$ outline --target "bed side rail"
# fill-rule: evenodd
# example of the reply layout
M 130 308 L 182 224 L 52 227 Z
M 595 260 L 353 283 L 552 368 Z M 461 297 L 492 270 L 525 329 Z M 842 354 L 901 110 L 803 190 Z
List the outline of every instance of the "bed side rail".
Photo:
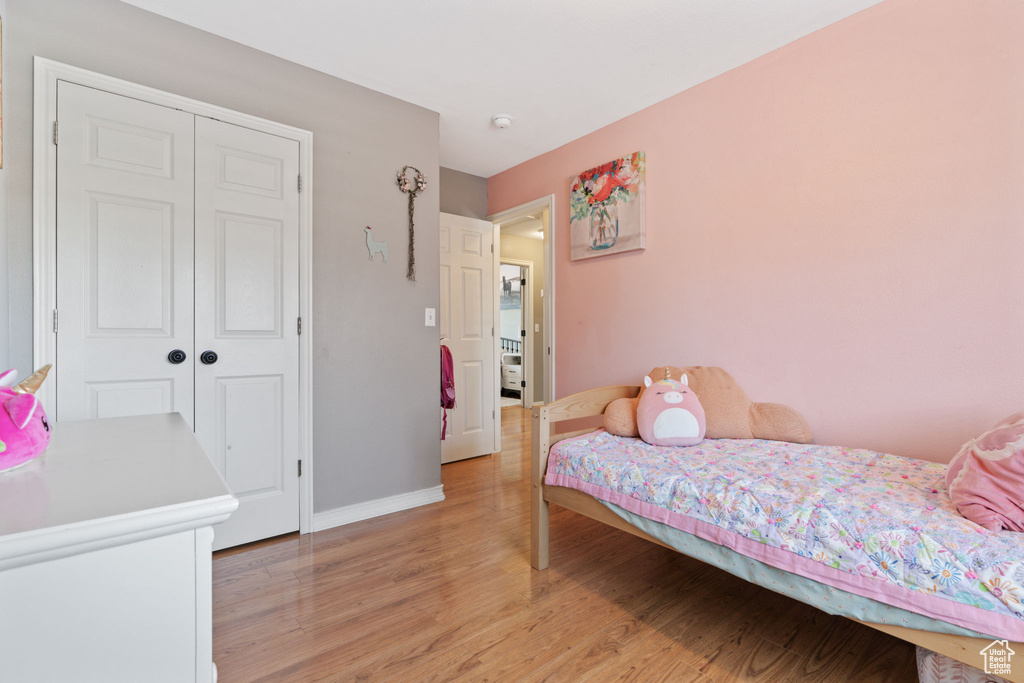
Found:
M 639 393 L 640 387 L 631 385 L 616 385 L 602 387 L 574 394 L 545 405 L 537 404 L 532 409 L 531 525 L 531 565 L 536 569 L 545 569 L 548 565 L 548 534 L 549 506 L 543 495 L 543 477 L 546 470 L 548 455 L 552 443 L 593 429 L 552 434 L 552 426 L 564 421 L 601 415 L 608 404 L 619 398 L 633 398 Z

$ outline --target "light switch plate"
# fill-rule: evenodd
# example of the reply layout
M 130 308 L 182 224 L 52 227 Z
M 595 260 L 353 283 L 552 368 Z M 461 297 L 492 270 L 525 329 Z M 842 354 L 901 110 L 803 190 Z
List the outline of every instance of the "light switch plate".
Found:
M 432 308 L 425 308 L 425 326 L 432 327 L 436 325 L 436 309 Z

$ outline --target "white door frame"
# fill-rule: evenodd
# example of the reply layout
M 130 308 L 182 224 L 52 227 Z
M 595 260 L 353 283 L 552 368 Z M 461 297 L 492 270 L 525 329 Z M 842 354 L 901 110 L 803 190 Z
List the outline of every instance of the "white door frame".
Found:
M 495 224 L 495 229 L 500 231 L 500 224 L 515 218 L 542 213 L 544 235 L 543 244 L 544 261 L 543 266 L 545 287 L 542 293 L 543 310 L 542 314 L 543 328 L 543 373 L 545 381 L 541 391 L 534 394 L 534 400 L 545 403 L 551 403 L 555 398 L 555 351 L 556 347 L 555 326 L 555 238 L 554 231 L 555 195 L 551 194 L 521 205 L 491 215 L 486 218 Z M 496 301 L 496 316 L 499 315 Z M 498 246 L 496 253 L 501 252 Z
M 313 531 L 313 485 L 311 387 L 312 332 L 311 328 L 312 262 L 312 138 L 311 132 L 93 72 L 37 56 L 34 60 L 33 169 L 33 355 L 35 368 L 54 361 L 56 353 L 56 334 L 54 330 L 56 291 L 56 159 L 57 81 L 61 80 L 219 120 L 296 141 L 299 145 L 299 165 L 302 181 L 299 203 L 299 311 L 302 321 L 302 333 L 299 337 L 299 456 L 303 462 L 303 474 L 299 481 L 299 506 L 300 534 Z M 53 394 L 45 382 L 38 393 L 44 405 Z
M 492 331 L 493 351 L 495 362 L 499 375 L 494 383 L 494 412 L 492 417 L 494 430 L 493 453 L 500 453 L 502 448 L 501 394 L 500 361 L 501 352 L 500 337 L 500 295 L 499 288 L 492 282 L 493 297 L 492 306 L 493 304 L 492 318 L 493 326 Z M 500 228 L 498 224 L 492 222 L 492 267 L 493 277 L 497 279 L 500 269 Z
M 533 275 L 534 263 L 531 261 L 501 257 L 500 264 L 514 265 L 527 270 L 527 280 L 526 287 L 521 287 L 521 301 L 523 329 L 527 331 L 525 338 L 521 338 L 522 372 L 522 379 L 526 381 L 525 391 L 521 391 L 521 402 L 523 406 L 528 408 L 532 406 L 534 401 L 533 382 L 534 343 L 533 338 L 534 315 L 533 308 Z M 530 363 L 528 372 L 526 360 Z M 500 371 L 500 355 L 499 357 L 499 373 Z

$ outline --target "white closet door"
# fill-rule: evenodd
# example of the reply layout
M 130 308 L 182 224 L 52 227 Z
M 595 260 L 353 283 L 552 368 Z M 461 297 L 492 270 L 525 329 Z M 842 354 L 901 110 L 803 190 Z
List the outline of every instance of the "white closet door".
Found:
M 180 111 L 61 81 L 58 85 L 57 260 L 57 304 L 59 312 L 56 365 L 57 396 L 54 419 L 67 420 L 178 412 L 193 424 L 193 279 L 194 116 Z M 167 354 L 176 348 L 188 354 L 188 361 L 172 365 Z
M 440 271 L 441 281 L 440 328 L 441 343 L 448 345 L 452 353 L 455 373 L 456 408 L 448 411 L 448 432 L 442 444 L 442 463 L 494 453 L 498 413 L 495 403 L 498 392 L 499 374 L 496 365 L 494 303 L 496 275 L 493 262 L 493 224 L 486 221 L 440 213 Z
M 241 503 L 237 513 L 216 529 L 215 548 L 222 548 L 299 529 L 298 484 L 298 217 L 298 142 L 202 117 L 196 117 L 196 436 Z M 216 353 L 216 362 L 204 364 L 203 353 Z

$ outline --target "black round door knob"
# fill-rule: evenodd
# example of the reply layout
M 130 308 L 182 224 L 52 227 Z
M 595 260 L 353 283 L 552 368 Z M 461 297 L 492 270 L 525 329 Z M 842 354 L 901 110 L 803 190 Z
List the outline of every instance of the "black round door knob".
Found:
M 200 359 L 203 364 L 210 365 L 216 363 L 218 359 L 217 353 L 211 350 L 207 350 L 201 354 Z
M 173 364 L 179 364 L 185 361 L 187 357 L 185 352 L 180 349 L 175 349 L 168 353 L 167 357 L 169 362 Z

